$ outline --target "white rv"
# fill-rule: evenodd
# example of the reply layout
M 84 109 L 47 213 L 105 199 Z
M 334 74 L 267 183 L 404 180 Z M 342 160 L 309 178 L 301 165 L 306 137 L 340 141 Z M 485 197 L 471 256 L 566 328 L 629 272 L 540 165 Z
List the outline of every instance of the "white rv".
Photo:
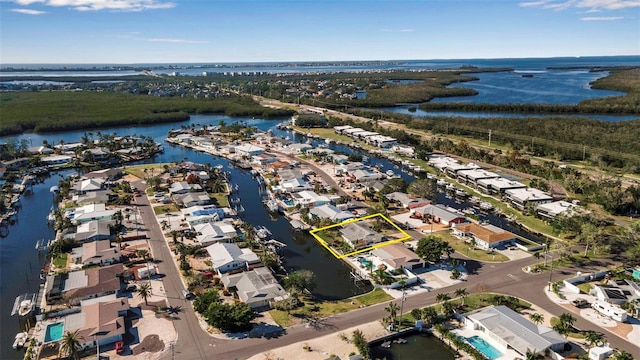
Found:
M 597 300 L 592 303 L 592 308 L 601 314 L 609 317 L 614 320 L 621 322 L 627 322 L 628 313 L 623 309 L 610 303 L 604 302 L 600 300 Z

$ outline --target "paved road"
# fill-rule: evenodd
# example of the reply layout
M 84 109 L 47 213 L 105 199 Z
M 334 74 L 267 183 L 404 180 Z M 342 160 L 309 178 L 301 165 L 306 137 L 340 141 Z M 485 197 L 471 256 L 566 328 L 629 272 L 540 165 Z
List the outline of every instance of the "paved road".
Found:
M 173 324 L 178 334 L 178 340 L 174 347 L 173 355 L 175 359 L 195 360 L 200 359 L 243 359 L 279 347 L 344 330 L 351 327 L 378 320 L 387 315 L 384 310 L 387 303 L 380 304 L 323 319 L 314 327 L 299 325 L 286 329 L 286 334 L 279 337 L 268 339 L 263 338 L 236 340 L 225 340 L 212 337 L 201 329 L 190 303 L 181 298 L 181 291 L 184 287 L 177 268 L 146 196 L 135 198 L 143 221 L 149 233 L 151 250 L 161 274 L 165 274 L 163 281 L 170 306 L 182 306 L 183 310 Z M 520 260 L 497 264 L 483 264 L 465 258 L 470 274 L 467 282 L 430 292 L 413 295 L 409 292 L 403 311 L 408 312 L 415 308 L 434 304 L 437 293 L 444 292 L 451 294 L 457 289 L 464 287 L 470 292 L 475 292 L 478 285 L 483 284 L 489 291 L 517 296 L 535 304 L 557 316 L 568 310 L 550 301 L 543 290 L 549 279 L 549 273 L 535 274 L 524 274 L 521 269 L 525 266 L 534 264 L 537 260 L 532 258 L 526 258 Z M 640 358 L 640 348 L 602 328 L 598 328 L 593 324 L 576 315 L 577 321 L 575 326 L 581 329 L 593 329 L 603 333 L 612 346 L 626 350 L 635 356 Z M 571 274 L 555 270 L 554 281 Z M 148 187 L 141 181 L 134 181 L 133 185 L 141 189 Z M 163 359 L 171 359 L 172 353 L 168 351 Z

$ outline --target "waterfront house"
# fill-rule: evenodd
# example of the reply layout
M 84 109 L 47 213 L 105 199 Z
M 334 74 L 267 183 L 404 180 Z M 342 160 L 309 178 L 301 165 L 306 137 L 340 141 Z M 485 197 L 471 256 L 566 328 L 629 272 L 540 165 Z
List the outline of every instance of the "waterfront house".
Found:
M 64 299 L 68 303 L 74 305 L 85 299 L 93 298 L 115 293 L 120 290 L 121 281 L 120 277 L 124 269 L 122 264 L 115 264 L 109 266 L 90 268 L 82 270 L 48 276 L 45 285 L 45 294 L 46 300 L 49 305 Z
M 251 158 L 252 157 L 264 153 L 264 148 L 248 143 L 243 143 L 243 144 L 235 146 L 235 153 L 240 155 L 243 156 Z
M 507 179 L 502 177 L 496 178 L 488 178 L 477 180 L 477 188 L 482 192 L 486 194 L 493 195 L 503 196 L 507 190 L 518 189 L 523 189 L 527 187 L 527 186 L 519 182 Z
M 341 164 L 346 164 L 348 161 L 348 156 L 341 154 L 334 154 L 336 155 L 332 155 L 332 159 L 333 163 L 340 165 Z
M 97 265 L 109 265 L 120 262 L 121 258 L 121 253 L 119 247 L 111 247 L 110 240 L 99 240 L 97 241 L 83 243 L 82 246 L 78 247 L 72 249 L 71 253 L 72 263 L 79 264 L 84 266 Z
M 66 155 L 49 155 L 51 156 L 42 157 L 40 160 L 43 164 L 48 166 L 51 167 L 59 166 L 69 164 L 73 161 L 73 157 Z
M 553 201 L 553 197 L 546 193 L 540 190 L 533 188 L 527 188 L 525 189 L 522 188 L 518 189 L 510 189 L 505 192 L 506 198 L 508 200 L 513 204 L 513 206 L 522 211 L 526 209 L 529 206 L 535 207 L 541 204 L 549 203 Z
M 308 150 L 313 149 L 313 146 L 309 144 L 303 143 L 295 143 L 287 146 L 287 148 L 291 149 L 294 153 L 300 154 L 304 153 Z
M 78 224 L 76 228 L 75 233 L 70 236 L 74 238 L 78 243 L 82 243 L 103 240 L 108 240 L 113 238 L 110 228 L 114 221 L 105 219 L 103 220 L 93 220 Z
M 106 301 L 83 301 L 80 313 L 69 315 L 65 321 L 65 331 L 72 331 L 78 330 L 78 337 L 80 341 L 80 347 L 85 348 L 94 347 L 98 345 L 103 347 L 122 340 L 126 332 L 125 317 L 130 308 L 128 298 L 116 298 Z
M 303 177 L 298 177 L 300 178 L 295 178 L 282 181 L 280 183 L 276 190 L 279 190 L 285 192 L 293 193 L 302 191 L 307 190 L 312 190 L 313 186 Z
M 261 166 L 265 166 L 278 160 L 276 157 L 270 155 L 264 154 L 258 154 L 260 155 L 253 156 L 250 163 L 255 164 Z
M 463 238 L 474 239 L 477 247 L 486 250 L 515 243 L 517 237 L 516 235 L 498 227 L 490 224 L 485 225 L 481 225 L 474 223 L 453 224 L 452 231 L 454 235 Z
M 328 219 L 335 223 L 340 222 L 351 219 L 355 217 L 351 212 L 345 211 L 339 209 L 335 206 L 330 204 L 326 204 L 311 208 L 309 212 L 309 216 L 318 219 Z
M 326 204 L 330 202 L 329 198 L 323 195 L 320 195 L 312 191 L 301 191 L 296 193 L 292 193 L 291 195 L 295 203 L 303 207 L 308 207 L 310 208 Z
M 202 206 L 211 204 L 212 200 L 208 193 L 202 191 L 200 192 L 191 192 L 180 194 L 174 195 L 173 198 L 174 202 L 181 205 L 186 208 L 194 206 Z
M 83 175 L 83 178 L 88 179 L 103 179 L 104 181 L 111 180 L 115 180 L 119 179 L 122 175 L 122 170 L 119 168 L 107 168 L 104 169 L 93 171 Z
M 416 253 L 411 250 L 403 243 L 394 243 L 384 246 L 382 246 L 372 250 L 372 254 L 380 259 L 381 262 L 386 265 L 388 270 L 405 269 L 411 270 L 424 267 L 425 263 Z
M 380 135 L 375 135 L 373 136 L 369 136 L 365 139 L 367 143 L 382 148 L 389 148 L 397 144 L 397 139 L 396 139 L 392 137 Z
M 102 203 L 107 204 L 118 196 L 114 194 L 109 190 L 96 190 L 72 196 L 72 200 L 76 205 L 81 206 L 89 204 Z
M 596 296 L 597 299 L 608 303 L 620 305 L 630 302 L 634 302 L 640 298 L 640 287 L 638 283 L 634 281 L 625 279 L 619 280 L 610 280 L 605 284 L 600 284 L 594 285 L 589 294 Z
M 380 191 L 384 188 L 386 182 L 378 180 L 373 180 L 375 181 L 363 182 L 362 184 L 365 188 L 366 189 L 370 191 L 375 191 L 376 193 Z
M 352 178 L 353 178 L 358 182 L 367 182 L 377 180 L 384 178 L 382 174 L 371 171 L 367 169 L 359 169 L 352 172 L 351 173 Z
M 222 274 L 221 281 L 224 286 L 228 291 L 236 293 L 241 301 L 250 305 L 253 310 L 266 310 L 270 308 L 272 302 L 282 300 L 287 298 L 288 294 L 275 278 L 268 268 L 264 267 L 259 267 L 248 271 L 235 274 Z
M 284 169 L 278 171 L 277 175 L 280 180 L 281 181 L 285 181 L 294 179 L 299 178 L 303 178 L 304 174 L 300 171 L 301 170 L 284 168 Z
M 217 242 L 224 241 L 228 241 L 239 235 L 237 231 L 231 223 L 224 221 L 218 221 L 207 223 L 194 225 L 193 228 L 196 233 L 196 241 L 202 246 L 208 246 Z
M 362 222 L 354 222 L 343 226 L 340 230 L 342 238 L 353 247 L 357 249 L 374 245 L 387 240 L 386 237 L 372 230 L 369 224 Z
M 409 194 L 400 192 L 393 192 L 385 195 L 386 198 L 393 202 L 400 204 L 404 208 L 412 209 L 425 206 L 431 203 L 429 200 L 422 198 L 412 198 Z
M 361 128 L 357 128 L 349 127 L 351 128 L 342 129 L 340 133 L 351 137 L 352 135 L 352 134 L 360 132 L 365 131 L 365 130 Z
M 335 133 L 339 134 L 343 134 L 345 130 L 352 129 L 353 127 L 349 125 L 344 125 L 342 126 L 336 126 L 333 128 L 335 132 Z
M 499 175 L 480 168 L 465 170 L 461 170 L 457 172 L 457 179 L 460 183 L 470 185 L 468 186 L 477 187 L 479 180 L 488 179 L 495 179 L 499 177 Z
M 103 185 L 106 180 L 98 178 L 92 178 L 90 179 L 86 179 L 82 180 L 76 184 L 75 189 L 76 194 L 85 194 L 89 192 L 98 191 L 103 189 Z
M 409 146 L 405 145 L 397 144 L 393 146 L 392 145 L 391 150 L 399 155 L 403 155 L 408 157 L 413 158 L 415 154 L 415 150 L 414 147 Z
M 42 145 L 40 146 L 29 147 L 27 150 L 28 153 L 32 155 L 47 155 L 52 154 L 54 153 L 54 149 Z
M 184 181 L 181 181 L 177 182 L 173 182 L 170 187 L 169 189 L 169 193 L 173 195 L 176 194 L 183 194 L 191 192 L 195 192 L 202 191 L 202 187 L 198 184 L 189 184 L 188 182 Z
M 366 167 L 363 163 L 359 162 L 350 162 L 348 163 L 339 165 L 339 166 L 334 167 L 334 174 L 337 175 L 345 175 L 350 174 L 355 171 L 358 170 L 363 169 Z
M 206 247 L 206 249 L 211 259 L 213 269 L 219 274 L 227 273 L 227 272 L 239 270 L 248 270 L 251 265 L 260 264 L 260 259 L 251 249 L 245 248 L 241 249 L 236 244 L 230 243 L 216 243 Z
M 65 211 L 65 216 L 69 218 L 73 222 L 77 224 L 85 223 L 94 220 L 110 220 L 117 210 L 111 209 L 107 209 L 105 204 L 101 203 L 97 203 L 95 204 L 89 204 L 82 206 L 74 208 L 69 209 Z
M 544 203 L 537 206 L 536 209 L 537 215 L 542 218 L 550 220 L 561 214 L 569 217 L 574 215 L 580 212 L 578 206 L 572 203 L 564 201 L 556 201 L 554 202 Z
M 466 217 L 456 209 L 439 204 L 430 204 L 425 206 L 414 208 L 411 211 L 412 213 L 421 218 L 425 219 L 429 219 L 434 222 L 440 223 L 446 226 L 450 226 L 454 224 L 457 224 L 466 222 Z
M 220 220 L 225 218 L 228 209 L 218 207 L 214 205 L 199 205 L 195 206 L 192 206 L 181 210 L 181 212 L 184 217 L 195 216 L 200 216 L 204 215 L 213 216 Z
M 518 352 L 521 356 L 525 357 L 530 352 L 537 354 L 544 354 L 546 350 L 555 351 L 562 351 L 567 340 L 556 331 L 546 326 L 534 324 L 521 315 L 505 306 L 490 306 L 483 308 L 464 314 L 464 324 L 482 332 L 487 335 L 481 337 L 495 348 L 504 353 L 510 348 Z

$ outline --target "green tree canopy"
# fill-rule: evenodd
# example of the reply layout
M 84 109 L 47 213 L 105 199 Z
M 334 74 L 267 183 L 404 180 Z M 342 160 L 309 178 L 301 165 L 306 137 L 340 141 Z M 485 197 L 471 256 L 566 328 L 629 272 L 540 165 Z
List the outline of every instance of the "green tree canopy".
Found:
M 421 258 L 428 262 L 435 263 L 441 260 L 442 256 L 446 254 L 448 257 L 454 250 L 448 243 L 437 236 L 433 235 L 430 235 L 419 240 L 416 252 Z

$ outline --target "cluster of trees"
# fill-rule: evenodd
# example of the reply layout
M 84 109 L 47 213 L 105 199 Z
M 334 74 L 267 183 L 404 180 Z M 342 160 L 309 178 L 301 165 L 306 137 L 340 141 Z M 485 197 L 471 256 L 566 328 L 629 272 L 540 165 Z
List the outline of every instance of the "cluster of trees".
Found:
M 27 93 L 16 92 L 0 94 L 0 105 L 3 110 L 3 120 L 0 124 L 0 136 L 21 133 L 27 131 L 41 132 L 62 131 L 86 128 L 100 128 L 134 124 L 148 124 L 166 122 L 185 121 L 189 119 L 189 114 L 224 114 L 228 116 L 257 116 L 269 118 L 291 116 L 293 111 L 285 109 L 276 109 L 263 107 L 247 96 L 231 95 L 223 98 L 207 99 L 198 99 L 186 97 L 162 97 L 104 92 L 34 92 Z
M 245 331 L 251 329 L 251 322 L 255 317 L 255 313 L 247 303 L 241 303 L 227 304 L 220 301 L 218 290 L 211 289 L 197 296 L 193 303 L 195 311 L 203 315 L 208 324 L 223 331 L 234 332 Z
M 295 121 L 295 125 L 304 128 L 319 128 L 327 126 L 327 119 L 323 116 L 319 115 L 307 114 L 300 114 Z
M 418 242 L 416 253 L 423 259 L 428 262 L 432 263 L 436 263 L 440 261 L 445 254 L 448 258 L 455 250 L 446 242 L 439 237 L 435 235 L 429 235 L 429 236 L 421 238 Z

